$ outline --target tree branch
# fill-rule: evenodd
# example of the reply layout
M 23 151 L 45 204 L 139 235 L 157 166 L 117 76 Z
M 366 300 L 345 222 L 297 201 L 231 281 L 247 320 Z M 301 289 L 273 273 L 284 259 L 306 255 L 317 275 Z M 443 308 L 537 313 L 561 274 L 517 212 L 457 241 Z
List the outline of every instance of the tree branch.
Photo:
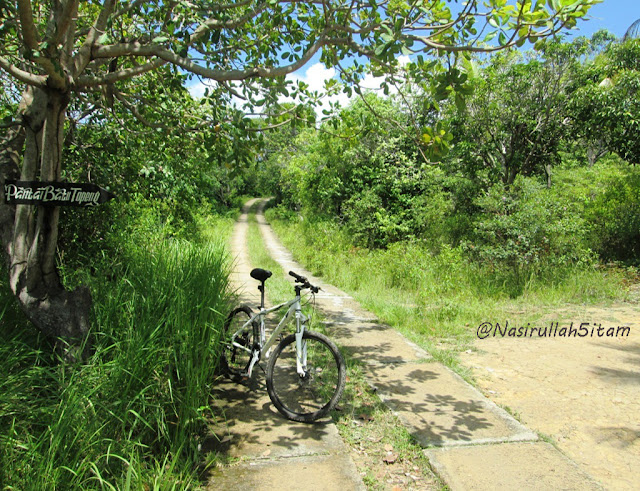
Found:
M 17 2 L 24 43 L 29 50 L 37 51 L 39 46 L 39 38 L 35 26 L 30 0 L 18 0 Z
M 145 118 L 135 105 L 130 102 L 122 92 L 115 90 L 114 92 L 114 96 L 138 121 L 149 128 L 156 129 L 163 129 L 167 131 L 174 131 L 178 129 L 182 131 L 194 131 L 199 130 L 210 125 L 210 121 L 203 121 L 199 124 L 189 127 L 182 127 L 174 125 L 169 125 L 158 122 L 152 122 Z M 165 115 L 165 119 L 170 120 L 171 118 Z
M 53 45 L 57 46 L 62 43 L 67 32 L 74 19 L 77 8 L 78 0 L 67 0 L 64 5 L 61 15 L 57 20 L 56 31 L 53 40 Z
M 83 72 L 90 60 L 92 48 L 101 34 L 104 33 L 108 20 L 111 14 L 116 1 L 117 0 L 105 0 L 104 5 L 93 26 L 90 30 L 85 41 L 75 58 L 74 63 L 74 78 Z
M 160 123 L 153 123 L 147 120 L 140 112 L 137 107 L 136 107 L 128 101 L 126 99 L 120 91 L 114 91 L 114 95 L 117 100 L 122 103 L 124 107 L 128 109 L 135 118 L 144 125 L 150 128 L 159 129 L 157 128 L 168 130 L 168 131 L 174 129 L 167 125 Z
M 300 59 L 288 65 L 277 67 L 257 67 L 241 70 L 223 70 L 206 68 L 196 64 L 190 59 L 181 57 L 159 44 L 144 45 L 140 43 L 123 43 L 107 46 L 100 46 L 95 48 L 92 54 L 94 58 L 109 58 L 134 55 L 148 57 L 155 56 L 180 67 L 190 72 L 212 80 L 220 81 L 243 80 L 254 77 L 265 78 L 274 78 L 284 76 L 297 70 L 306 64 L 321 47 L 330 44 L 346 44 L 347 40 L 328 40 L 323 34 L 304 54 Z
M 300 119 L 295 116 L 279 123 L 277 123 L 260 127 L 252 128 L 246 128 L 245 130 L 248 132 L 260 132 L 272 130 L 286 125 L 290 123 L 292 121 L 296 119 Z
M 0 68 L 7 72 L 7 73 L 20 81 L 29 85 L 42 88 L 46 86 L 46 76 L 32 74 L 32 73 L 22 70 L 10 63 L 7 59 L 0 55 Z
M 127 6 L 117 11 L 113 14 L 113 19 L 118 18 L 134 9 L 135 8 L 145 3 L 146 0 L 137 0 L 132 2 Z
M 109 73 L 102 77 L 83 76 L 78 78 L 75 85 L 79 88 L 97 87 L 98 86 L 110 84 L 135 77 L 158 68 L 167 63 L 164 59 L 156 59 L 145 64 L 125 69 L 115 72 Z
M 267 7 L 267 3 L 257 7 L 243 16 L 229 21 L 220 21 L 217 19 L 212 18 L 208 19 L 198 27 L 190 38 L 189 44 L 192 44 L 202 37 L 208 32 L 212 30 L 227 29 L 234 29 L 246 23 L 250 19 L 265 11 Z

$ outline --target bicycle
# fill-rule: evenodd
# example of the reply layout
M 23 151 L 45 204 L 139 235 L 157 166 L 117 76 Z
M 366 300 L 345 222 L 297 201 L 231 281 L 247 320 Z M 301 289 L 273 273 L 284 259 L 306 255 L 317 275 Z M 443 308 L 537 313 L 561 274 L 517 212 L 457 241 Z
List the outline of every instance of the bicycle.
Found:
M 335 407 L 341 396 L 346 382 L 346 368 L 344 360 L 335 344 L 325 335 L 305 329 L 309 318 L 302 313 L 301 296 L 303 290 L 308 290 L 314 299 L 320 288 L 313 285 L 306 278 L 291 271 L 290 275 L 295 278 L 295 295 L 293 299 L 270 308 L 265 309 L 265 281 L 273 275 L 270 271 L 258 268 L 251 270 L 250 276 L 260 282 L 261 301 L 258 312 L 254 314 L 249 306 L 243 305 L 232 310 L 223 326 L 223 354 L 221 360 L 222 371 L 233 380 L 250 379 L 257 363 L 266 359 L 266 384 L 269 397 L 279 412 L 291 420 L 308 423 L 313 422 L 324 416 Z M 270 336 L 266 339 L 265 316 L 284 308 L 288 309 Z M 294 321 L 296 328 L 295 333 L 284 337 L 280 336 L 286 325 Z

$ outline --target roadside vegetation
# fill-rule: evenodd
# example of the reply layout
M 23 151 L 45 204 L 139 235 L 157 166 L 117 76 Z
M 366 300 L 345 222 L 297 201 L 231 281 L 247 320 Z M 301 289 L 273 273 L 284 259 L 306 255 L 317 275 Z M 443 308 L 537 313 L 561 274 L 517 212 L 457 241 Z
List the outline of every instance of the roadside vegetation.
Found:
M 90 287 L 95 298 L 92 335 L 94 339 L 91 355 L 83 362 L 61 364 L 54 354 L 50 341 L 35 334 L 16 306 L 6 284 L 0 283 L 0 370 L 3 374 L 0 387 L 0 487 L 9 489 L 142 489 L 189 488 L 198 484 L 198 470 L 202 457 L 198 450 L 199 439 L 206 434 L 206 421 L 210 415 L 209 394 L 217 364 L 219 327 L 228 307 L 228 263 L 225 245 L 220 241 L 188 241 L 183 238 L 167 238 L 156 232 L 135 234 L 119 243 L 120 253 L 116 256 L 106 255 L 92 263 L 95 272 L 84 277 L 82 283 Z M 222 225 L 209 220 L 205 231 L 224 237 L 229 221 L 221 218 Z
M 348 91 L 352 102 L 323 123 L 316 116 L 317 97 L 304 82 L 287 83 L 284 76 L 321 48 L 326 66 L 348 60 L 353 42 L 344 37 L 320 38 L 345 26 L 342 9 L 329 12 L 303 2 L 251 2 L 219 7 L 236 16 L 222 23 L 209 9 L 140 2 L 114 9 L 73 2 L 39 5 L 35 17 L 27 2 L 2 4 L 1 43 L 8 49 L 0 74 L 0 178 L 53 176 L 54 181 L 91 182 L 110 189 L 118 198 L 94 209 L 31 210 L 16 221 L 14 208 L 2 204 L 0 236 L 6 260 L 0 270 L 0 489 L 191 489 L 199 486 L 204 459 L 198 450 L 210 413 L 210 394 L 218 359 L 220 326 L 233 298 L 227 284 L 230 262 L 226 247 L 238 207 L 247 195 L 274 195 L 277 201 L 267 216 L 287 246 L 312 270 L 353 294 L 366 306 L 455 368 L 455 351 L 467 347 L 479 322 L 490 318 L 532 322 L 546 309 L 565 303 L 605 302 L 625 298 L 625 281 L 634 280 L 640 260 L 640 172 L 630 165 L 640 162 L 637 134 L 640 99 L 639 42 L 618 43 L 605 33 L 570 43 L 542 43 L 548 26 L 573 25 L 595 0 L 580 0 L 516 15 L 504 2 L 491 2 L 491 13 L 478 16 L 500 44 L 537 42 L 539 53 L 508 52 L 494 57 L 457 56 L 457 48 L 476 38 L 473 13 L 462 16 L 452 29 L 434 34 L 425 45 L 425 53 L 406 66 L 404 86 L 389 79 L 382 85 L 384 96 L 358 88 L 356 81 L 365 77 L 365 65 L 354 65 L 327 84 L 329 92 Z M 349 443 L 371 453 L 398 453 L 431 480 L 424 455 L 368 390 L 358 367 L 350 361 L 351 381 L 338 423 Z M 410 30 L 451 16 L 443 1 L 406 10 L 392 1 L 382 17 L 375 2 L 363 2 L 360 9 L 347 9 L 366 34 L 359 49 L 374 55 L 375 74 L 396 68 L 403 49 L 420 45 Z M 35 326 L 51 326 L 63 338 L 76 318 L 92 328 L 84 346 L 72 346 L 67 359 Z M 81 286 L 92 293 L 77 316 L 57 304 L 58 322 L 36 301 Z M 168 61 L 193 69 L 192 54 L 206 58 L 196 73 L 219 79 L 197 100 L 184 88 L 189 76 Z M 249 245 L 261 266 L 273 268 L 251 224 Z M 271 295 L 291 295 L 289 283 L 273 279 Z M 42 148 L 44 119 L 33 125 L 23 123 L 46 111 L 50 128 Z M 445 43 L 441 64 L 430 62 L 434 41 Z M 9 284 L 5 263 L 22 270 L 19 281 Z M 359 427 L 380 421 L 364 443 Z M 370 487 L 381 486 L 378 474 L 364 476 Z M 29 323 L 19 305 L 36 307 Z M 89 62 L 90 46 L 104 57 Z M 512 21 L 517 34 L 508 41 Z
M 63 215 L 58 264 L 63 283 L 70 289 L 83 284 L 93 295 L 91 346 L 87 358 L 73 362 L 60 360 L 50 340 L 39 334 L 20 310 L 6 282 L 6 270 L 0 276 L 0 424 L 0 489 L 191 489 L 200 485 L 203 457 L 198 449 L 210 418 L 210 394 L 218 359 L 220 327 L 228 310 L 231 293 L 227 285 L 230 262 L 227 246 L 243 188 L 228 172 L 207 164 L 205 146 L 193 139 L 187 146 L 181 136 L 128 131 L 101 121 L 79 125 L 67 146 L 67 181 L 80 181 L 83 162 L 94 160 L 92 176 L 111 185 L 118 198 L 95 209 L 66 209 Z
M 635 54 L 640 44 L 636 39 L 621 44 L 602 31 L 589 40 L 580 38 L 571 43 L 547 43 L 539 53 L 516 52 L 463 63 L 457 76 L 469 89 L 466 103 L 405 88 L 411 96 L 380 97 L 368 92 L 342 111 L 338 121 L 291 135 L 285 142 L 274 139 L 272 152 L 261 165 L 271 180 L 275 204 L 265 215 L 284 243 L 307 268 L 354 295 L 367 308 L 455 368 L 455 351 L 468 348 L 479 324 L 486 321 L 527 325 L 565 304 L 605 303 L 626 298 L 626 285 L 637 280 L 640 195 L 638 163 L 640 158 L 625 140 L 594 130 L 600 125 L 610 125 L 627 134 L 637 122 L 635 114 L 621 111 L 638 103 L 638 92 L 633 88 L 640 77 Z
M 0 386 L 3 395 L 0 422 L 3 430 L 0 481 L 19 488 L 58 486 L 123 488 L 151 483 L 163 486 L 173 483 L 183 485 L 193 481 L 192 469 L 198 461 L 197 440 L 204 432 L 208 405 L 207 387 L 211 382 L 217 358 L 217 326 L 225 309 L 226 284 L 224 253 L 220 246 L 177 242 L 157 244 L 152 250 L 137 250 L 127 270 L 115 271 L 111 279 L 98 280 L 92 285 L 98 302 L 94 312 L 94 352 L 83 365 L 60 366 L 48 343 L 24 328 L 24 319 L 13 309 L 3 284 L 2 309 L 3 356 L 0 364 L 5 375 Z

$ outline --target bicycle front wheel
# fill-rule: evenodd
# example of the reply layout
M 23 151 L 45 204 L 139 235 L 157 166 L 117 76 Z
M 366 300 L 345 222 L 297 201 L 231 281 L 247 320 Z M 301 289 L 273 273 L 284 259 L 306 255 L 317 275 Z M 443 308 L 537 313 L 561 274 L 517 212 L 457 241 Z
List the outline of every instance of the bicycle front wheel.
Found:
M 266 375 L 267 389 L 272 402 L 281 414 L 294 421 L 312 422 L 324 416 L 335 407 L 343 392 L 346 380 L 346 369 L 344 360 L 334 343 L 322 334 L 306 331 L 303 336 L 301 346 L 301 360 L 303 373 L 298 373 L 296 339 L 293 333 L 281 341 L 269 358 Z

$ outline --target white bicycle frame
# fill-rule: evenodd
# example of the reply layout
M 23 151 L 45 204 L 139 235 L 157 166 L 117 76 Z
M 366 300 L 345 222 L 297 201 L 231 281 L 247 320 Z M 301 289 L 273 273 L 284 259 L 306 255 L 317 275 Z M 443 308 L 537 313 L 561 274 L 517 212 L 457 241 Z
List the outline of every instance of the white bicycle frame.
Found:
M 304 331 L 308 317 L 302 313 L 301 304 L 301 296 L 297 294 L 294 299 L 267 309 L 262 308 L 258 313 L 254 315 L 235 332 L 232 337 L 232 345 L 238 349 L 241 349 L 250 354 L 251 358 L 247 371 L 247 376 L 251 377 L 252 371 L 255 364 L 261 359 L 263 352 L 267 360 L 271 349 L 276 342 L 278 336 L 289 322 L 295 319 L 296 325 L 296 358 L 297 372 L 302 378 L 305 374 L 307 361 L 306 344 L 302 342 Z M 243 346 L 236 342 L 236 338 L 247 329 L 253 329 L 253 322 L 258 320 L 259 324 L 259 349 L 254 351 L 252 347 Z M 267 340 L 264 320 L 267 315 L 286 307 L 289 308 Z

